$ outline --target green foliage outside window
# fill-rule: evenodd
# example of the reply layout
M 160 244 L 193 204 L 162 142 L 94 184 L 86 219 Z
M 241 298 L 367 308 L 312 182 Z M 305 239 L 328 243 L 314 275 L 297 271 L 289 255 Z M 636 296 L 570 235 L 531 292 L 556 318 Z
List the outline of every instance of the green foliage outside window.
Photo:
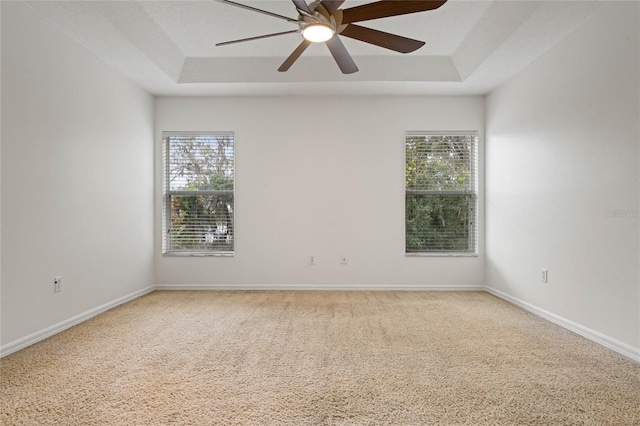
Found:
M 475 208 L 476 204 L 474 150 L 475 136 L 467 135 L 407 135 L 405 145 L 405 177 L 406 197 L 405 201 L 406 213 L 406 253 L 433 252 L 475 252 Z
M 234 252 L 234 141 L 232 135 L 218 136 L 204 136 L 169 136 L 165 139 L 167 160 L 167 188 L 165 214 L 169 216 L 165 246 L 167 252 Z

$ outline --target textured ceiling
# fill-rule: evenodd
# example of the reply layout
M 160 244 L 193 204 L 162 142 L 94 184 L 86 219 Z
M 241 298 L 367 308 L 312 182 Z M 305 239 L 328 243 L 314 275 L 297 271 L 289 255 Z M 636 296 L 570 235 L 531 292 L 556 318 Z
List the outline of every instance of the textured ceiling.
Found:
M 370 21 L 365 26 L 425 41 L 426 45 L 415 52 L 405 55 L 343 37 L 343 41 L 361 71 L 347 76 L 341 73 L 324 45 L 312 45 L 287 73 L 276 72 L 278 67 L 300 42 L 301 36 L 297 33 L 228 46 L 214 47 L 219 42 L 296 29 L 296 24 L 211 0 L 199 1 L 73 1 L 27 1 L 30 5 L 121 73 L 152 93 L 159 95 L 240 95 L 345 94 L 483 94 L 502 83 L 564 37 L 595 12 L 604 3 L 582 1 L 450 0 L 437 10 Z M 236 1 L 293 18 L 298 15 L 291 0 Z M 371 2 L 346 0 L 343 9 Z

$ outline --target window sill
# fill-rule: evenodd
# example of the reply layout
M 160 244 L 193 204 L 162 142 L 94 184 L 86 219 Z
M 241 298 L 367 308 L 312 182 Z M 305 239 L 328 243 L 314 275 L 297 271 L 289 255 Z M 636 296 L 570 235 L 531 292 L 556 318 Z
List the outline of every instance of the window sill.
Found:
M 210 252 L 212 253 L 206 252 L 170 252 L 161 254 L 164 257 L 234 257 L 235 253 L 233 252 Z
M 437 252 L 417 252 L 415 253 L 405 253 L 405 257 L 478 257 L 478 253 L 461 253 L 453 252 L 455 253 Z

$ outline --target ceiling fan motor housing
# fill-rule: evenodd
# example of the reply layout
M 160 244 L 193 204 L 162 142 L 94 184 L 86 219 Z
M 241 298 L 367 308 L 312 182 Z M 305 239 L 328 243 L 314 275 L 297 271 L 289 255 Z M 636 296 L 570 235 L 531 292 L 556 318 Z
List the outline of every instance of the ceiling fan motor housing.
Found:
M 299 14 L 298 20 L 300 29 L 304 36 L 305 29 L 311 26 L 322 26 L 331 30 L 332 36 L 339 32 L 335 17 L 332 15 L 322 6 L 319 0 L 309 4 L 310 14 L 302 10 L 298 10 Z M 313 42 L 316 41 L 305 37 L 307 39 Z M 326 40 L 320 40 L 325 42 Z

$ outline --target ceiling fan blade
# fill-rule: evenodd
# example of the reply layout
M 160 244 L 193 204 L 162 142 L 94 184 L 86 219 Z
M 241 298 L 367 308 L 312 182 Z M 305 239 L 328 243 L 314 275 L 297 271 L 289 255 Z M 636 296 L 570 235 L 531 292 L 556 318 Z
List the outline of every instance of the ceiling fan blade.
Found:
M 288 70 L 293 64 L 302 54 L 307 48 L 311 43 L 311 42 L 305 39 L 283 63 L 278 69 L 279 72 L 284 72 Z
M 363 21 L 394 16 L 413 13 L 426 11 L 436 9 L 443 5 L 448 0 L 440 0 L 436 1 L 426 0 L 421 1 L 411 0 L 384 0 L 350 8 L 343 10 L 343 24 Z
M 291 30 L 289 31 L 281 32 L 258 36 L 241 39 L 224 42 L 218 43 L 214 46 L 221 46 L 238 43 L 250 41 L 267 38 L 274 37 L 287 34 L 296 33 L 300 30 Z
M 239 3 L 229 0 L 216 0 L 222 3 L 227 4 L 241 8 L 249 10 L 260 13 L 274 17 L 285 20 L 289 22 L 297 23 L 298 21 L 297 19 L 291 18 L 281 15 L 260 9 L 254 7 Z
M 343 74 L 349 74 L 357 72 L 358 70 L 357 66 L 341 41 L 338 36 L 335 36 L 325 42 L 336 62 L 341 70 Z
M 344 2 L 346 0 L 322 0 L 321 3 L 330 14 L 333 15 L 339 8 Z
M 408 53 L 416 50 L 423 46 L 425 42 L 381 31 L 368 28 L 353 24 L 349 24 L 340 34 L 344 36 L 359 40 L 368 43 L 402 53 Z
M 335 11 L 332 16 L 333 16 L 335 22 L 336 28 L 340 29 L 340 28 L 342 25 L 343 15 L 343 11 L 339 9 Z
M 320 14 L 330 21 L 331 19 L 331 13 L 321 4 L 323 3 L 320 3 L 315 6 L 314 12 L 316 12 Z
M 309 14 L 313 13 L 312 12 L 305 0 L 292 0 L 297 9 L 301 10 Z

